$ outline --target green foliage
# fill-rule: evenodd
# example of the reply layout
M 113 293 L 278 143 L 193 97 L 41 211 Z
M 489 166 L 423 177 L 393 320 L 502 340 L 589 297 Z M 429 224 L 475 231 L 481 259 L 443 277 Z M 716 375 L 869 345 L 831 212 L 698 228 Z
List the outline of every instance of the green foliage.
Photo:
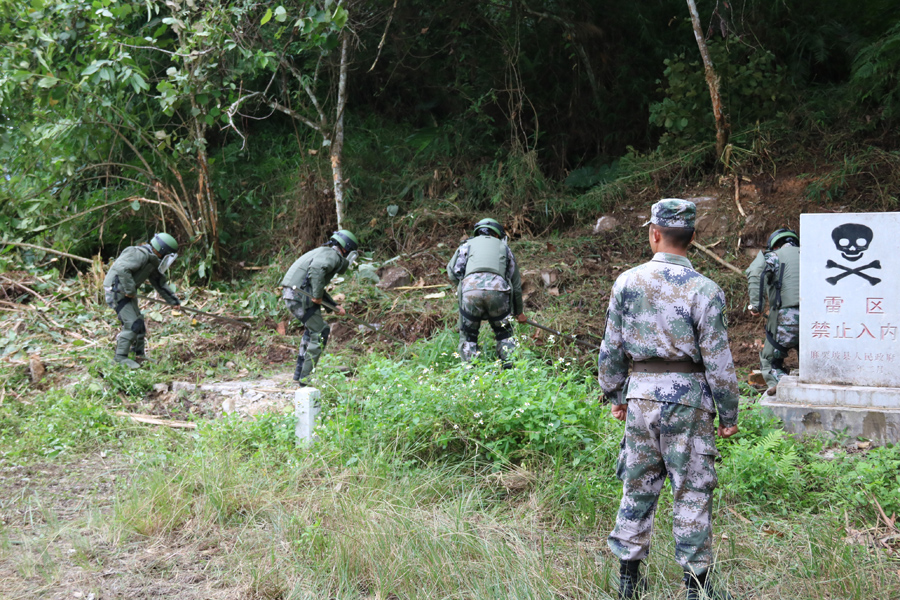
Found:
M 98 393 L 89 389 L 79 392 L 70 392 L 63 390 L 55 390 L 42 395 L 33 403 L 7 402 L 0 406 L 0 444 L 2 456 L 13 458 L 28 458 L 36 456 L 49 458 L 83 452 L 114 441 L 123 435 Z
M 225 418 L 205 424 L 198 428 L 197 436 L 200 446 L 213 453 L 225 449 L 238 455 L 243 459 L 259 459 L 271 464 L 275 464 L 290 457 L 296 453 L 296 436 L 295 432 L 296 420 L 293 415 L 280 415 L 272 413 L 265 413 L 248 422 L 238 416 Z
M 465 368 L 446 343 L 438 356 L 421 344 L 417 350 L 422 356 L 401 365 L 385 358 L 375 358 L 360 368 L 357 385 L 341 403 L 330 408 L 320 434 L 325 440 L 347 436 L 357 444 L 363 440 L 378 447 L 400 446 L 409 449 L 424 459 L 479 457 L 496 465 L 538 454 L 552 455 L 573 466 L 596 463 L 609 452 L 603 447 L 606 434 L 617 428 L 593 404 L 590 378 L 562 357 L 551 367 L 523 353 L 512 370 L 501 370 L 497 364 L 480 362 L 472 368 Z
M 882 36 L 862 49 L 857 55 L 853 63 L 852 85 L 858 99 L 875 109 L 876 121 L 892 121 L 900 116 L 900 23 L 897 23 Z
M 724 457 L 718 467 L 722 492 L 734 498 L 786 514 L 791 511 L 804 510 L 815 512 L 824 508 L 846 506 L 866 514 L 874 515 L 875 508 L 872 499 L 876 498 L 887 513 L 900 512 L 900 446 L 892 445 L 874 448 L 863 455 L 846 451 L 839 446 L 828 448 L 834 441 L 811 440 L 801 441 L 785 433 L 780 422 L 769 409 L 754 404 L 740 413 L 740 433 L 730 440 L 718 443 Z
M 787 95 L 784 66 L 777 64 L 774 54 L 766 50 L 752 48 L 735 39 L 724 40 L 710 40 L 707 44 L 715 70 L 720 79 L 720 90 L 729 121 L 733 129 L 743 128 L 759 120 L 766 120 L 773 117 L 779 104 Z M 650 123 L 665 130 L 659 142 L 665 148 L 680 148 L 715 138 L 715 125 L 702 60 L 685 58 L 697 56 L 695 52 L 688 55 L 682 53 L 664 61 L 666 86 L 657 90 L 665 94 L 665 99 L 650 106 Z

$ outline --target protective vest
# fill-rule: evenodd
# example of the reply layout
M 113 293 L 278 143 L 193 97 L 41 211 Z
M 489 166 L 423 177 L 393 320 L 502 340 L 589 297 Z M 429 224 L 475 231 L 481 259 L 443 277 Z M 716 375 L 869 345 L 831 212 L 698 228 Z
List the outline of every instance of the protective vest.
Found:
M 293 263 L 281 282 L 281 286 L 302 289 L 316 298 L 322 298 L 333 304 L 325 289 L 336 273 L 341 273 L 347 270 L 349 262 L 339 254 L 337 250 L 329 246 L 321 246 L 304 254 Z
M 489 236 L 481 235 L 468 240 L 468 259 L 466 265 L 465 276 L 479 272 L 488 272 L 506 278 L 507 262 L 507 246 L 502 240 Z
M 785 245 L 775 251 L 766 253 L 766 266 L 764 277 L 770 306 L 775 309 L 799 307 L 800 299 L 799 287 L 800 281 L 800 248 L 792 245 Z

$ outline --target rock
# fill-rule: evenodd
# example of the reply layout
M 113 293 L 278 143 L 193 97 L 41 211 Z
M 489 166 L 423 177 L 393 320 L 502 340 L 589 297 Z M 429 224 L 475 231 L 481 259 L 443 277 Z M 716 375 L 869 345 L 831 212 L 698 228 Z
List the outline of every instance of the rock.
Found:
M 358 276 L 361 280 L 365 281 L 369 281 L 376 284 L 380 283 L 380 278 L 374 266 L 370 264 L 361 264 L 358 268 Z
M 761 371 L 755 370 L 751 372 L 748 378 L 747 383 L 753 386 L 765 386 L 767 385 Z
M 187 392 L 196 390 L 197 386 L 195 384 L 187 382 L 172 382 L 172 391 L 175 392 L 187 391 Z
M 232 370 L 236 367 L 236 364 L 232 361 L 228 361 L 225 363 L 225 367 Z
M 228 398 L 224 399 L 221 405 L 222 409 L 225 414 L 230 414 L 234 412 L 236 403 L 233 397 Z
M 618 220 L 610 216 L 601 216 L 596 222 L 593 228 L 593 234 L 596 235 L 605 232 L 612 231 L 619 227 L 620 224 Z
M 410 285 L 412 281 L 411 276 L 407 270 L 401 267 L 381 268 L 379 275 L 381 280 L 376 286 L 384 290 Z
M 164 383 L 158 383 L 153 385 L 153 391 L 156 393 L 166 393 L 170 390 L 168 384 Z
M 728 233 L 729 221 L 726 215 L 717 216 L 707 213 L 699 216 L 696 221 L 695 226 L 698 240 L 703 240 L 719 238 Z
M 559 282 L 559 271 L 555 269 L 546 269 L 541 271 L 541 277 L 544 287 L 548 288 L 552 288 L 557 286 Z
M 36 383 L 44 377 L 46 370 L 44 365 L 38 355 L 32 355 L 29 360 L 29 372 L 32 383 Z

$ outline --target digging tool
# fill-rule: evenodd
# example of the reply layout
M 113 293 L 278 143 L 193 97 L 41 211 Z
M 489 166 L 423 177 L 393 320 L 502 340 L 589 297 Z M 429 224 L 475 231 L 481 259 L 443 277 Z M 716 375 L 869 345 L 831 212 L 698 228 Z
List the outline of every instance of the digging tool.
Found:
M 383 331 L 370 324 L 363 321 L 349 314 L 345 314 L 345 316 L 358 324 L 368 328 L 386 337 L 402 344 L 405 346 L 407 342 Z M 315 299 L 312 295 L 301 289 L 294 287 L 296 288 L 290 288 L 315 301 Z M 337 310 L 336 306 L 322 300 L 321 305 L 331 310 L 335 311 Z
M 581 344 L 599 350 L 601 347 L 589 342 L 560 332 L 535 322 L 529 319 L 524 322 L 536 328 L 547 331 L 553 334 Z
M 189 312 L 206 316 L 233 324 L 245 329 L 252 329 L 250 325 L 231 318 L 183 306 L 184 305 L 174 306 L 161 300 L 141 295 L 136 295 L 137 298 L 168 306 Z

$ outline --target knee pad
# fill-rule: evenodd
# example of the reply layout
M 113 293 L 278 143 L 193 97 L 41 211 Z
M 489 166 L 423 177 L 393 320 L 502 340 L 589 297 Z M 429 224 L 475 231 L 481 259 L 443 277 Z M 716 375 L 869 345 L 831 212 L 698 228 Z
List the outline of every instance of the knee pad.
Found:
M 131 331 L 138 335 L 146 334 L 145 322 L 143 318 L 139 318 L 132 323 L 131 327 Z
M 478 339 L 479 333 L 479 329 L 480 323 L 475 323 L 475 327 L 468 326 L 465 320 L 460 328 L 461 336 L 465 338 L 466 342 L 476 343 Z

